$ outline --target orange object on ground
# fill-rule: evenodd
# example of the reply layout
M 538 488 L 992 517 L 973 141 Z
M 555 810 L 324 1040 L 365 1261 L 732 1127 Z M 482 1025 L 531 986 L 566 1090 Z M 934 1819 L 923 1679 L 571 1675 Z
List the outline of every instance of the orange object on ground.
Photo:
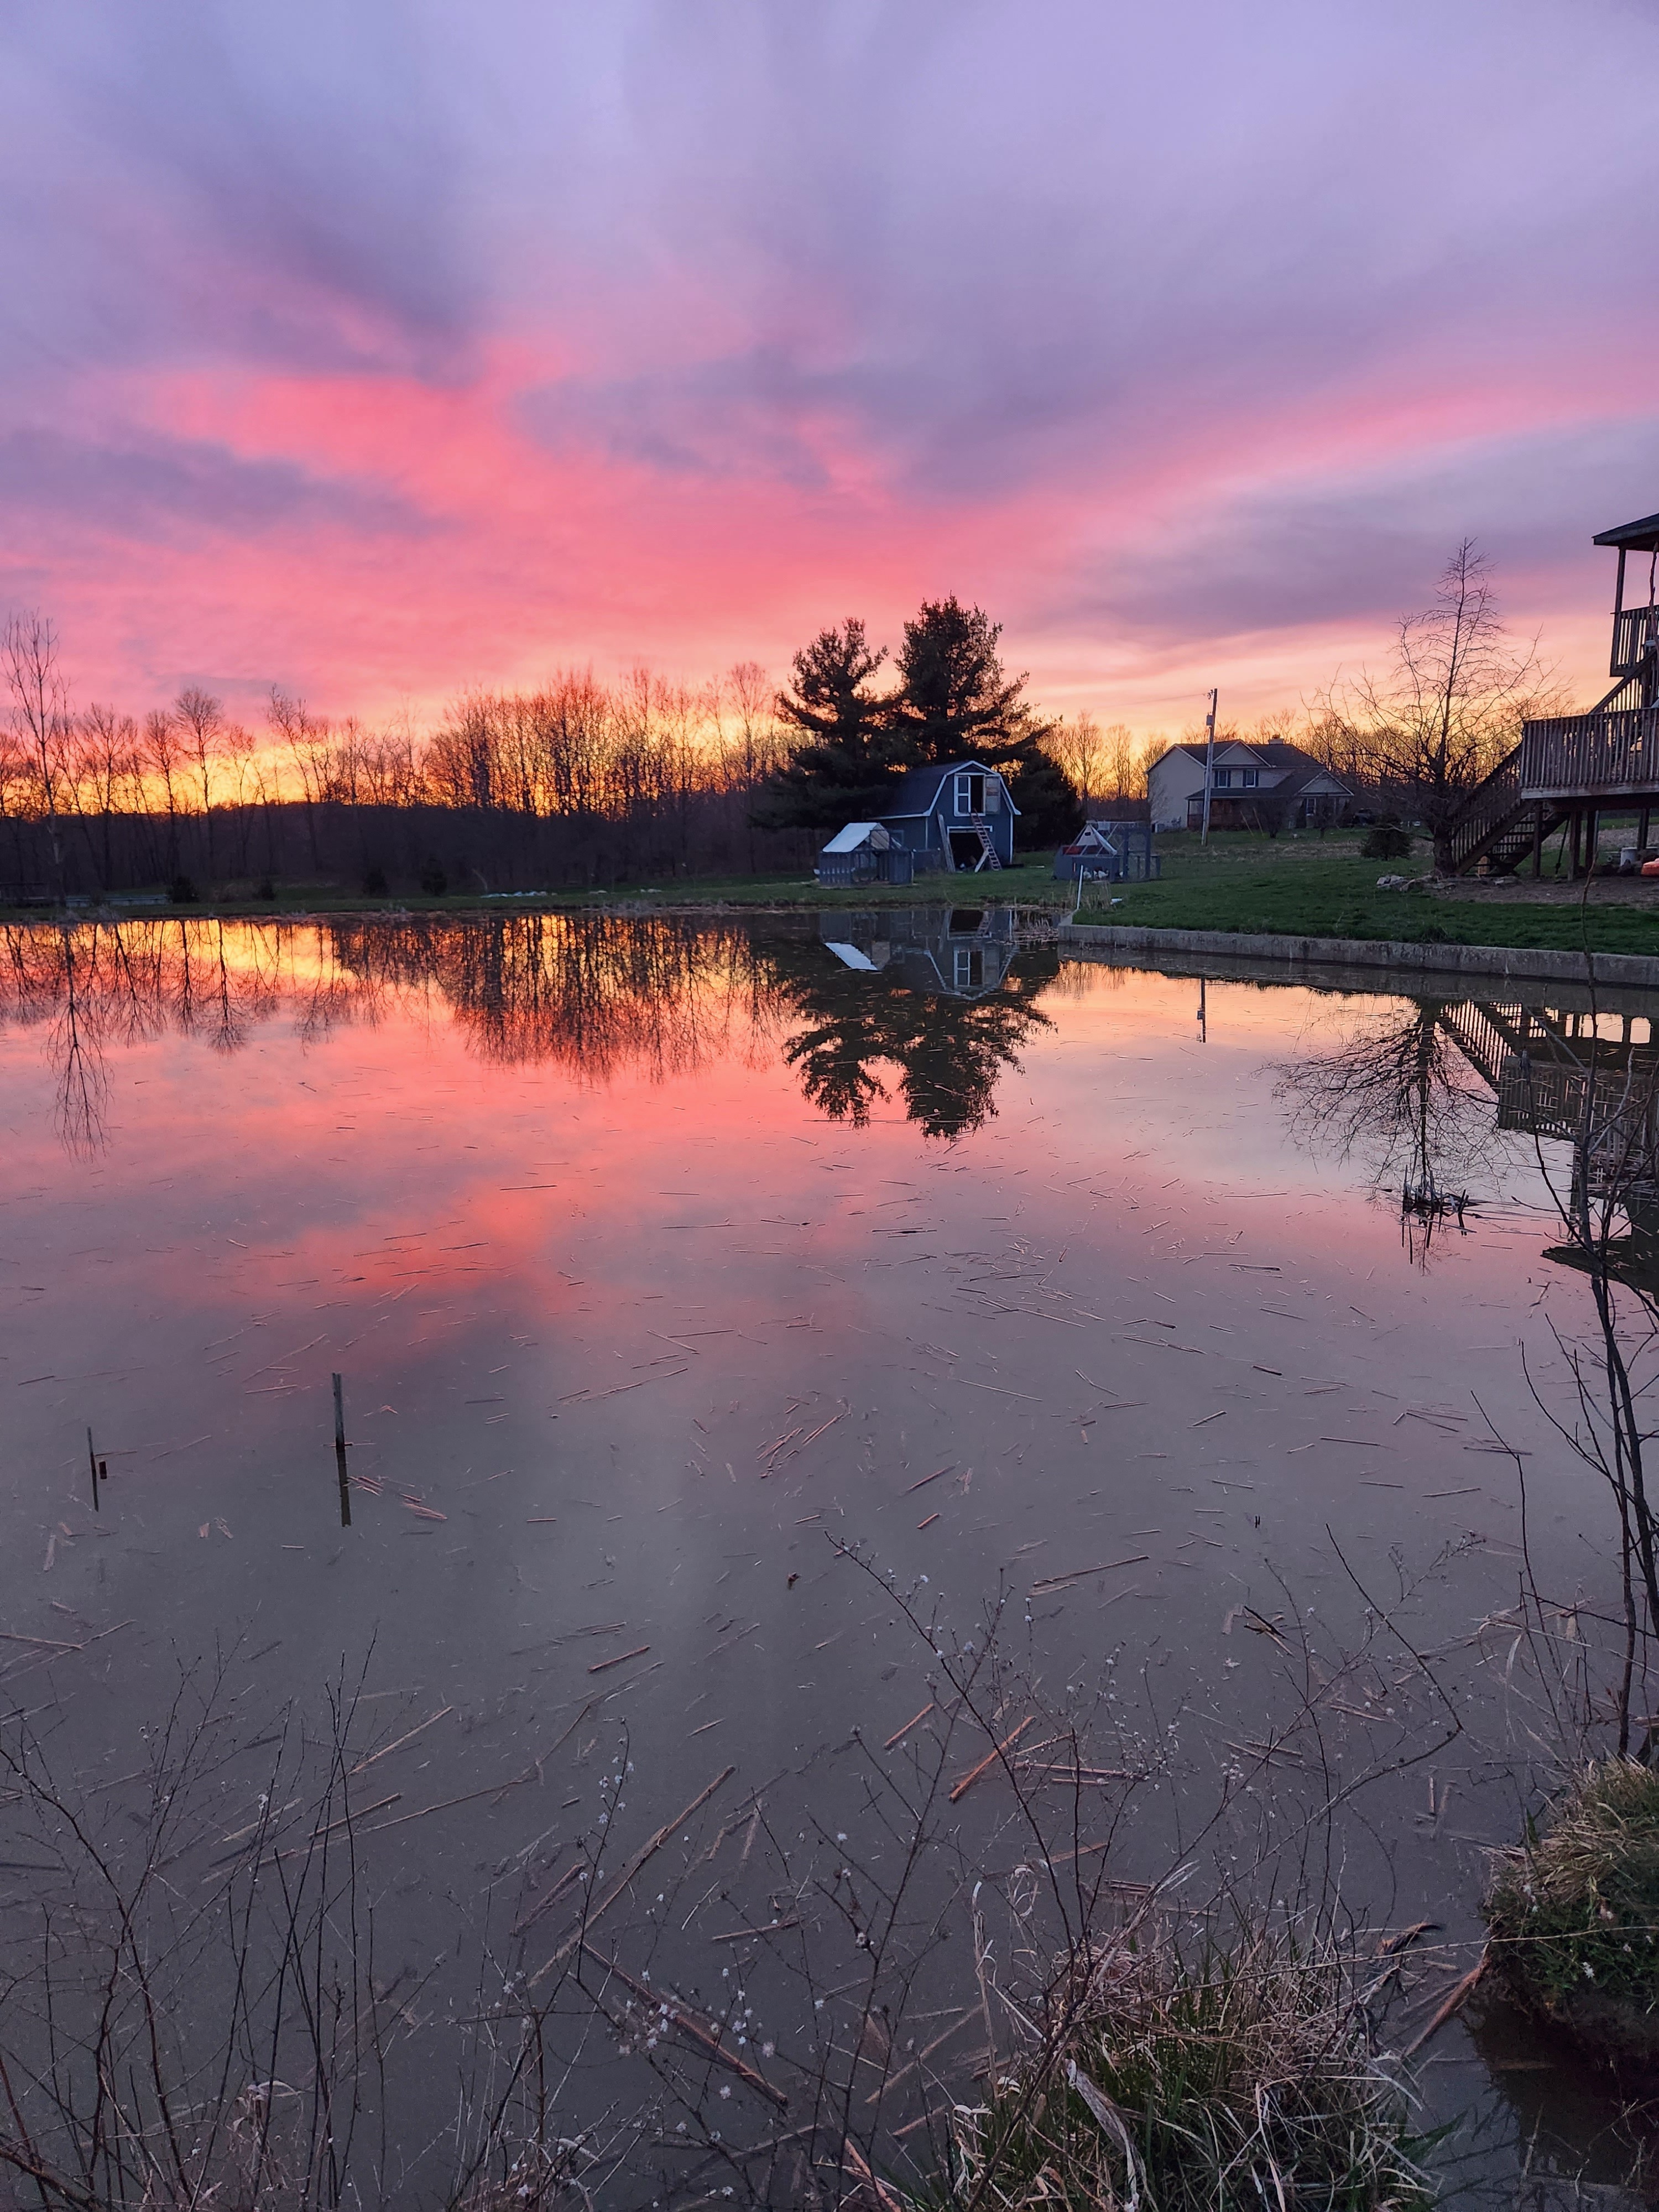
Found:
M 1644 877 L 1659 877 L 1659 858 L 1643 863 L 1638 872 Z

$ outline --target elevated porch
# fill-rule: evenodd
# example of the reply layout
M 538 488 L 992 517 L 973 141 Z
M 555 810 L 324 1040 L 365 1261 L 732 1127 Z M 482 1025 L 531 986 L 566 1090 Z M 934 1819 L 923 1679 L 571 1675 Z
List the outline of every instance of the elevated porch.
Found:
M 1659 703 L 1655 703 L 1655 657 L 1650 648 L 1638 669 L 1596 708 L 1582 714 L 1536 719 L 1524 723 L 1519 744 L 1472 794 L 1452 834 L 1453 863 L 1457 872 L 1512 872 L 1530 855 L 1534 874 L 1540 873 L 1544 841 L 1566 824 L 1575 875 L 1594 865 L 1600 816 L 1606 811 L 1638 812 L 1637 848 L 1648 847 L 1653 811 L 1659 807 Z
M 1617 680 L 1613 690 L 1585 714 L 1534 719 L 1523 723 L 1519 744 L 1471 794 L 1451 832 L 1451 860 L 1456 872 L 1512 872 L 1531 852 L 1534 874 L 1540 872 L 1543 840 L 1565 825 L 1570 828 L 1573 874 L 1595 868 L 1600 815 L 1607 811 L 1638 814 L 1637 848 L 1646 850 L 1659 789 L 1659 516 L 1656 513 L 1597 535 L 1593 543 L 1618 551 L 1609 672 Z M 1625 605 L 1627 564 L 1632 554 L 1649 556 L 1647 604 Z

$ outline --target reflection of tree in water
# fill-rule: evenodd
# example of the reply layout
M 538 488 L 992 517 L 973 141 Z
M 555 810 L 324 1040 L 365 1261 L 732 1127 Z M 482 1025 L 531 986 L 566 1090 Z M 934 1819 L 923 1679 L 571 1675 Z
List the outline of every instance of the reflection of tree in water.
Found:
M 48 1027 L 63 1139 L 77 1154 L 96 1152 L 105 1140 L 106 1051 L 170 1032 L 235 1053 L 258 1024 L 284 1015 L 307 1039 L 436 1002 L 485 1059 L 503 1064 L 551 1062 L 585 1079 L 604 1082 L 636 1067 L 655 1081 L 687 1074 L 720 1057 L 757 1062 L 770 1040 L 801 1023 L 782 1048 L 811 1100 L 830 1115 L 862 1123 L 884 1091 L 878 1066 L 896 1067 L 908 1112 L 931 1134 L 956 1135 L 989 1114 L 995 1080 L 1041 1015 L 1032 1002 L 1054 973 L 1054 955 L 1028 954 L 1001 990 L 973 1002 L 830 969 L 826 951 L 805 921 L 766 928 L 677 916 L 524 915 L 334 923 L 153 919 L 0 928 L 0 1024 Z
M 1630 1232 L 1610 1263 L 1649 1274 L 1659 1229 L 1659 1046 L 1632 1042 L 1632 1020 L 1648 1022 L 1647 1016 L 1498 1001 L 1426 999 L 1393 1004 L 1346 1029 L 1337 1045 L 1282 1071 L 1279 1095 L 1292 1102 L 1291 1132 L 1310 1147 L 1366 1160 L 1380 1188 L 1397 1189 L 1409 1241 L 1425 1252 L 1436 1225 L 1454 1213 L 1461 1227 L 1470 1184 L 1522 1150 L 1534 1161 L 1544 1139 L 1571 1147 L 1570 1186 L 1557 1194 L 1565 1217 L 1586 1244 L 1591 1210 L 1612 1191 Z M 1564 1247 L 1547 1255 L 1573 1265 Z
M 1446 1000 L 1422 1000 L 1389 1005 L 1347 1030 L 1335 1047 L 1281 1070 L 1278 1095 L 1291 1103 L 1291 1134 L 1310 1149 L 1364 1160 L 1379 1189 L 1397 1189 L 1408 1237 L 1425 1257 L 1436 1226 L 1450 1214 L 1461 1223 L 1471 1182 L 1490 1170 L 1501 1147 L 1493 1116 L 1493 1091 L 1473 1066 L 1454 1026 L 1460 1006 Z
M 341 967 L 378 990 L 436 990 L 484 1058 L 502 1062 L 553 1061 L 588 1079 L 607 1081 L 629 1066 L 641 1066 L 655 1079 L 690 1072 L 714 1058 L 745 1054 L 779 1011 L 769 970 L 746 928 L 670 915 L 636 917 L 527 914 L 468 921 L 376 922 L 337 927 L 331 935 Z
M 896 1088 L 908 1117 L 929 1136 L 955 1138 L 979 1127 L 993 1112 L 995 1085 L 1035 1028 L 1051 1026 L 1036 1001 L 1058 973 L 1058 956 L 1052 949 L 1030 950 L 1018 956 L 1001 987 L 976 1000 L 921 988 L 886 975 L 861 973 L 830 965 L 830 957 L 816 941 L 772 960 L 794 1016 L 802 1024 L 784 1044 L 785 1060 L 800 1073 L 805 1097 L 831 1118 L 865 1126 L 873 1104 L 890 1095 L 878 1071 L 884 1066 L 897 1072 Z

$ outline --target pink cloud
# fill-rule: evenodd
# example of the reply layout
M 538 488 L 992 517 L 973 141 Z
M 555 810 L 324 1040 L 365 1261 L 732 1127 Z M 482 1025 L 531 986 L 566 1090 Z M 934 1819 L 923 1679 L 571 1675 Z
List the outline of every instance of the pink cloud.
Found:
M 95 39 L 45 19 L 6 34 L 34 100 L 3 162 L 17 192 L 11 295 L 26 305 L 0 355 L 0 597 L 56 614 L 82 690 L 135 705 L 204 678 L 251 712 L 273 679 L 332 712 L 430 711 L 465 684 L 532 681 L 555 662 L 653 663 L 692 676 L 750 657 L 779 670 L 813 628 L 854 611 L 888 636 L 922 595 L 953 590 L 989 605 L 1042 696 L 1144 723 L 1179 723 L 1214 680 L 1242 713 L 1280 703 L 1385 647 L 1390 617 L 1426 595 L 1444 550 L 1467 532 L 1486 544 L 1517 623 L 1542 629 L 1571 686 L 1594 689 L 1607 581 L 1590 532 L 1659 502 L 1659 422 L 1651 403 L 1652 250 L 1638 222 L 1653 143 L 1631 52 L 1656 34 L 1602 0 L 1434 19 L 1435 77 L 1420 68 L 1427 3 L 1345 27 L 1295 0 L 1125 27 L 1066 0 L 1017 34 L 998 9 L 932 8 L 785 27 L 720 8 L 693 40 L 671 8 L 635 0 L 580 24 L 514 13 L 477 31 L 372 6 L 358 20 L 253 22 L 180 0 L 149 46 L 112 9 Z

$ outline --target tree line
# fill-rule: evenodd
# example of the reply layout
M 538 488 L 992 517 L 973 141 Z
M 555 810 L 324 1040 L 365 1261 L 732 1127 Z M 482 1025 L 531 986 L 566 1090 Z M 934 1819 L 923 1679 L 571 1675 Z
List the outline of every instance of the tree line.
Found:
M 15 896 L 106 892 L 159 883 L 185 892 L 239 882 L 320 880 L 375 891 L 532 889 L 799 866 L 844 822 L 880 815 L 908 769 L 973 757 L 1001 769 L 1014 795 L 1021 845 L 1041 850 L 1069 836 L 1083 815 L 1143 804 L 1148 772 L 1170 740 L 1079 714 L 1045 717 L 1000 659 L 1000 626 L 953 597 L 923 604 L 891 653 L 854 617 L 825 629 L 798 653 L 782 690 L 752 661 L 701 686 L 670 681 L 643 667 L 608 685 L 588 671 L 564 670 L 534 690 L 469 690 L 425 733 L 405 718 L 380 728 L 318 716 L 303 700 L 273 689 L 259 729 L 248 729 L 199 686 L 139 718 L 102 703 L 73 706 L 52 623 L 40 614 L 13 617 L 0 640 L 0 670 L 10 712 L 0 725 L 0 888 Z M 1332 682 L 1296 708 L 1218 734 L 1293 741 L 1343 780 L 1360 805 L 1419 823 L 1440 845 L 1473 790 L 1515 742 L 1522 718 L 1558 706 L 1534 648 L 1513 643 L 1498 614 L 1485 561 L 1467 540 L 1448 562 L 1429 608 L 1401 617 L 1386 668 Z
M 641 667 L 608 685 L 587 671 L 563 670 L 533 691 L 468 691 L 424 734 L 406 719 L 380 728 L 317 715 L 303 700 L 273 688 L 260 728 L 249 729 L 200 686 L 140 718 L 101 703 L 74 707 L 53 625 L 41 615 L 14 617 L 0 641 L 0 665 L 11 710 L 0 732 L 0 883 L 14 895 L 93 894 L 162 883 L 181 896 L 228 883 L 355 879 L 367 890 L 507 890 L 801 866 L 845 819 L 875 807 L 908 768 L 969 750 L 1004 769 L 1015 791 L 1024 843 L 1052 842 L 1070 833 L 1081 812 L 1077 792 L 1050 750 L 1054 731 L 1000 666 L 996 624 L 952 599 L 925 606 L 909 624 L 888 685 L 872 682 L 887 658 L 854 619 L 824 632 L 794 657 L 793 682 L 779 692 L 759 664 L 741 662 L 715 683 L 687 685 Z
M 201 886 L 267 879 L 342 881 L 369 889 L 485 890 L 608 883 L 652 874 L 789 866 L 805 858 L 811 841 L 765 827 L 756 817 L 763 789 L 787 755 L 771 682 L 757 664 L 739 664 L 718 681 L 693 687 L 641 667 L 609 686 L 586 671 L 562 671 L 533 691 L 471 690 L 452 704 L 429 734 L 404 719 L 379 728 L 316 714 L 303 700 L 273 688 L 259 728 L 236 720 L 216 696 L 194 686 L 141 719 L 100 704 L 73 708 L 52 624 L 40 616 L 13 617 L 0 641 L 0 663 L 11 710 L 0 736 L 0 882 L 47 893 L 109 891 L 145 884 Z

